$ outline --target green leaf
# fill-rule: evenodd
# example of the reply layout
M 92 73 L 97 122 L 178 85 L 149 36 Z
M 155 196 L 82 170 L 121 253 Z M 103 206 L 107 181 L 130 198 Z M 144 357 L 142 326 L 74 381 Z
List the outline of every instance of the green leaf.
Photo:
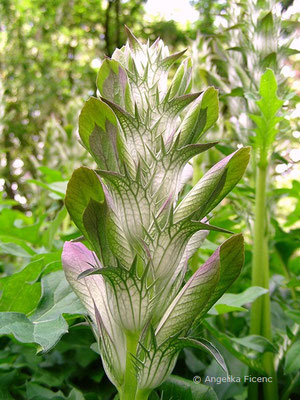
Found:
M 252 335 L 241 338 L 231 338 L 232 341 L 250 349 L 254 350 L 261 353 L 270 352 L 276 353 L 278 352 L 278 348 L 277 348 L 267 339 L 262 336 L 256 335 Z
M 53 392 L 53 391 L 42 386 L 34 382 L 27 382 L 26 387 L 26 399 L 31 400 L 44 400 L 48 399 L 59 400 L 65 400 L 65 397 L 61 391 Z
M 196 92 L 198 93 L 193 93 L 187 94 L 177 97 L 174 98 L 165 103 L 164 104 L 163 112 L 170 116 L 170 117 L 174 117 L 178 115 L 181 111 L 195 100 L 200 96 L 201 92 Z
M 237 234 L 239 235 L 234 235 L 226 241 L 219 247 L 220 255 L 220 278 L 218 284 L 201 313 L 202 317 L 214 304 L 232 284 L 236 280 L 240 273 L 242 267 L 244 263 L 244 240 L 242 234 Z
M 94 171 L 85 167 L 82 167 L 75 170 L 68 184 L 66 197 L 65 201 L 66 207 L 72 219 L 84 236 L 90 240 L 98 254 L 99 255 L 101 253 L 100 244 L 94 234 L 94 227 L 91 226 L 91 234 L 89 230 L 89 226 L 84 224 L 84 214 L 91 200 L 94 200 L 93 205 L 100 205 L 104 203 L 104 193 L 98 176 Z
M 127 73 L 117 61 L 112 59 L 106 58 L 103 62 L 99 70 L 97 78 L 97 86 L 101 95 L 112 102 L 118 105 L 129 112 L 133 114 L 134 111 L 132 97 L 129 83 Z
M 227 312 L 236 311 L 246 311 L 248 310 L 240 306 L 245 304 L 252 303 L 255 299 L 268 292 L 268 290 L 264 288 L 260 287 L 253 286 L 238 294 L 226 293 L 219 299 L 210 312 L 210 314 L 223 314 Z
M 82 141 L 85 147 L 90 150 L 89 142 L 89 138 L 94 129 L 95 124 L 103 131 L 105 131 L 106 125 L 107 120 L 112 124 L 116 126 L 116 120 L 114 115 L 111 109 L 104 103 L 100 100 L 92 96 L 85 104 L 80 114 L 79 119 L 79 134 Z
M 62 207 L 57 214 L 53 221 L 49 224 L 47 229 L 44 233 L 43 238 L 43 243 L 45 244 L 46 248 L 50 249 L 52 248 L 55 235 L 59 229 L 61 225 L 67 214 L 67 211 L 65 207 Z
M 160 62 L 159 67 L 166 71 L 172 66 L 177 59 L 181 58 L 181 56 L 186 52 L 186 48 L 185 50 L 175 53 L 165 58 Z
M 142 50 L 142 46 L 138 39 L 135 36 L 127 26 L 125 24 L 125 30 L 129 43 L 131 49 L 134 53 Z
M 2 295 L 0 301 L 0 311 L 12 311 L 27 314 L 34 311 L 38 304 L 41 294 L 41 285 L 37 280 L 44 269 L 53 264 L 60 263 L 60 252 L 35 256 L 35 260 L 31 262 L 24 268 L 20 271 L 10 276 L 4 277 L 0 279 L 0 288 L 2 291 Z
M 277 97 L 277 84 L 274 72 L 268 68 L 261 78 L 259 92 L 261 99 L 256 102 L 261 112 L 261 115 L 251 115 L 251 117 L 257 126 L 255 130 L 256 134 L 254 138 L 254 142 L 259 151 L 259 164 L 264 167 L 268 161 L 268 153 L 275 139 L 277 133 L 276 126 L 280 119 L 280 118 L 276 116 L 283 103 L 284 102 Z
M 34 179 L 30 179 L 26 182 L 35 184 L 49 191 L 53 194 L 53 198 L 56 199 L 61 199 L 65 197 L 66 189 L 68 181 L 62 181 L 49 183 L 45 183 Z
M 200 101 L 196 101 L 195 104 L 187 114 L 184 119 L 179 129 L 180 133 L 179 143 L 182 147 L 182 145 L 187 144 L 196 143 L 201 136 L 217 121 L 219 115 L 219 111 L 218 92 L 215 88 L 210 87 L 202 94 Z
M 300 356 L 299 358 L 300 350 L 300 340 L 297 340 L 289 349 L 286 354 L 285 361 L 284 369 L 286 374 L 292 373 L 296 372 L 300 370 Z
M 216 347 L 211 343 L 207 340 L 202 338 L 197 340 L 188 338 L 184 338 L 184 339 L 179 338 L 178 340 L 186 347 L 190 347 L 206 351 L 207 352 L 212 355 L 228 376 L 228 370 L 225 362 L 222 356 Z
M 206 262 L 203 266 L 198 269 L 181 290 L 169 306 L 157 327 L 156 334 L 158 344 L 163 342 L 172 335 L 180 333 L 182 336 L 186 332 L 194 320 L 201 311 L 207 302 L 214 290 L 219 280 L 219 271 L 220 265 L 219 248 Z
M 207 215 L 233 188 L 239 181 L 243 175 L 248 164 L 250 156 L 250 147 L 243 147 L 225 158 L 212 167 L 193 188 L 182 201 L 175 210 L 174 215 L 174 222 L 180 221 L 182 219 L 189 217 L 194 214 L 194 218 L 200 219 Z
M 13 256 L 29 258 L 31 257 L 31 254 L 22 247 L 14 243 L 5 243 L 1 241 L 0 242 L 0 249 L 2 254 L 9 254 Z
M 173 375 L 171 375 L 159 388 L 163 394 L 163 398 L 175 400 L 183 400 L 181 399 L 190 400 L 218 400 L 217 395 L 211 387 L 204 385 L 200 383 L 195 383 L 186 379 Z
M 119 171 L 119 155 L 117 147 L 118 136 L 117 121 L 111 109 L 103 102 L 98 99 L 91 97 L 85 104 L 79 117 L 79 134 L 85 147 L 93 156 L 101 169 L 116 171 Z
M 27 242 L 34 244 L 38 244 L 40 240 L 40 228 L 44 218 L 40 218 L 35 224 L 32 218 L 28 217 L 19 211 L 10 209 L 2 209 L 0 216 L 0 235 L 5 237 L 8 239 L 4 242 L 15 242 L 16 239 L 20 239 Z M 10 240 L 13 238 L 15 240 Z M 23 253 L 21 249 L 21 253 Z
M 7 335 L 11 334 L 18 340 L 23 343 L 34 343 L 39 344 L 44 351 L 46 351 L 53 347 L 58 341 L 62 335 L 68 331 L 68 325 L 62 316 L 56 318 L 58 319 L 42 321 L 38 324 L 36 324 L 28 319 L 24 314 L 11 312 L 2 312 L 0 315 L 0 335 Z
M 249 356 L 249 347 L 246 351 L 244 346 L 242 346 L 236 342 L 233 341 L 231 336 L 229 336 L 221 332 L 221 331 L 210 324 L 205 320 L 202 322 L 204 326 L 218 341 L 220 343 L 232 354 L 239 360 L 250 368 L 254 370 L 260 374 L 266 374 L 261 361 L 261 354 L 259 351 L 255 358 L 252 353 L 250 358 Z
M 86 312 L 81 303 L 74 294 L 65 278 L 63 271 L 61 270 L 52 273 L 43 277 L 41 281 L 42 291 L 43 294 L 35 313 L 28 318 L 36 324 L 37 324 L 46 320 L 52 320 L 57 318 L 64 313 L 65 314 L 85 314 Z
M 171 99 L 176 96 L 180 96 L 189 93 L 191 89 L 192 83 L 192 62 L 190 58 L 187 58 L 182 62 L 180 66 L 177 70 L 169 88 L 169 98 Z
M 85 312 L 79 300 L 73 292 L 67 282 L 62 271 L 56 271 L 42 278 L 42 291 L 43 295 L 35 312 L 28 318 L 25 314 L 14 312 L 4 312 L 0 313 L 0 334 L 13 334 L 18 341 L 25 343 L 35 343 L 40 345 L 43 351 L 48 351 L 59 341 L 60 337 L 68 331 L 68 324 L 61 314 L 83 314 Z

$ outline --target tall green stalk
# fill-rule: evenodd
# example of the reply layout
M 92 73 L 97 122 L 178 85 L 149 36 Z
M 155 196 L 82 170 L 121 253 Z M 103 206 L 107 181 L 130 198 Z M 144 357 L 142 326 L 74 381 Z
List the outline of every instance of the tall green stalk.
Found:
M 267 207 L 268 201 L 267 194 L 269 159 L 270 149 L 275 139 L 277 133 L 276 126 L 280 119 L 277 115 L 277 113 L 283 102 L 277 96 L 277 85 L 273 70 L 267 70 L 261 79 L 259 93 L 261 97 L 257 104 L 261 113 L 260 115 L 250 115 L 257 126 L 255 133 L 254 142 L 256 150 L 256 189 L 254 213 L 253 263 L 252 268 L 252 285 L 263 287 L 269 290 L 269 258 L 268 235 L 268 216 Z M 251 314 L 250 333 L 254 335 L 261 335 L 272 342 L 271 306 L 269 292 L 256 300 L 252 305 Z M 263 384 L 263 399 L 268 400 L 274 400 L 278 399 L 277 379 L 274 364 L 274 358 L 273 353 L 268 352 L 262 355 L 262 365 L 271 382 Z M 249 400 L 255 400 L 259 399 L 259 384 L 252 383 L 249 387 Z M 256 374 L 252 370 L 251 374 Z
M 252 280 L 252 285 L 263 287 L 269 290 L 269 262 L 268 239 L 267 216 L 267 197 L 266 193 L 267 185 L 268 169 L 266 165 L 262 167 L 258 166 L 256 172 L 256 184 L 254 232 L 253 255 Z M 271 315 L 270 300 L 269 293 L 258 298 L 253 304 L 251 311 L 251 319 L 250 332 L 254 335 L 262 335 L 272 342 Z M 271 382 L 264 385 L 264 399 L 278 399 L 277 382 L 274 366 L 274 359 L 273 354 L 268 352 L 263 355 L 263 366 L 268 376 L 273 378 Z M 258 384 L 252 384 L 249 388 L 249 399 L 258 399 Z

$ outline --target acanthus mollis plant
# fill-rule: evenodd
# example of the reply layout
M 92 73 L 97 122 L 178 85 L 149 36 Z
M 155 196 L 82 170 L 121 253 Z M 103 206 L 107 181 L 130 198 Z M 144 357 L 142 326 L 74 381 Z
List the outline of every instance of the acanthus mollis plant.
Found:
M 191 62 L 188 57 L 182 62 L 168 87 L 168 70 L 185 52 L 168 55 L 168 49 L 160 39 L 150 46 L 141 44 L 128 29 L 128 43 L 103 61 L 97 80 L 100 98 L 91 98 L 86 103 L 79 118 L 79 132 L 82 143 L 96 161 L 99 169 L 79 168 L 73 174 L 67 187 L 66 206 L 71 217 L 85 238 L 88 247 L 79 242 L 65 242 L 62 259 L 67 279 L 87 310 L 92 328 L 98 341 L 103 364 L 108 377 L 118 390 L 121 400 L 147 399 L 151 391 L 162 383 L 171 373 L 180 350 L 187 346 L 202 348 L 212 353 L 221 365 L 226 368 L 220 353 L 208 341 L 191 339 L 189 332 L 195 321 L 199 322 L 239 275 L 243 262 L 243 239 L 241 234 L 234 235 L 219 247 L 203 266 L 184 284 L 184 279 L 189 258 L 198 249 L 210 230 L 225 231 L 208 223 L 207 216 L 237 183 L 243 175 L 249 159 L 249 148 L 242 148 L 231 154 L 212 167 L 180 202 L 178 198 L 186 177 L 190 173 L 188 161 L 194 156 L 211 148 L 217 143 L 199 143 L 200 139 L 218 118 L 218 93 L 212 86 L 202 93 L 191 93 Z

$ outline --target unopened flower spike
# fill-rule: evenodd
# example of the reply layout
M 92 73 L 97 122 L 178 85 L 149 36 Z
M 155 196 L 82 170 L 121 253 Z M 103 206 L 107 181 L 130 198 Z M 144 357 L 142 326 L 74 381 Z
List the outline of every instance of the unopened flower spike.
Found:
M 191 60 L 185 57 L 168 86 L 168 72 L 173 63 L 183 57 L 185 51 L 170 55 L 168 49 L 159 38 L 151 45 L 140 42 L 126 26 L 128 44 L 114 52 L 111 59 L 104 59 L 97 78 L 99 98 L 92 98 L 85 103 L 79 119 L 79 132 L 81 140 L 98 165 L 97 171 L 82 166 L 74 172 L 67 187 L 66 206 L 72 219 L 85 239 L 84 243 L 71 241 L 65 243 L 62 260 L 67 280 L 83 304 L 92 323 L 107 376 L 116 387 L 121 400 L 146 400 L 153 389 L 159 386 L 171 373 L 181 349 L 187 346 L 203 349 L 213 355 L 222 367 L 226 369 L 222 356 L 208 341 L 191 339 L 190 334 L 194 321 L 199 322 L 239 275 L 244 260 L 243 237 L 239 234 L 231 235 L 184 285 L 184 278 L 190 257 L 195 253 L 211 230 L 231 234 L 226 230 L 210 225 L 206 217 L 236 185 L 243 175 L 249 160 L 249 148 L 242 148 L 226 157 L 210 169 L 179 203 L 179 192 L 192 174 L 190 159 L 217 144 L 202 142 L 205 133 L 218 119 L 218 93 L 212 86 L 201 93 L 191 93 Z

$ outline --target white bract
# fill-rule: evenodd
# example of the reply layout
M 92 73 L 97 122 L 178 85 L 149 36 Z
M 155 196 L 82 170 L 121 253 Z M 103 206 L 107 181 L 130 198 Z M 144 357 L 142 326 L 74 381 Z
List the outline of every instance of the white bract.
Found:
M 204 92 L 191 94 L 191 62 L 189 58 L 183 60 L 168 87 L 168 70 L 185 52 L 170 55 L 160 39 L 151 46 L 141 44 L 128 29 L 128 43 L 122 48 L 115 51 L 111 59 L 104 59 L 96 81 L 101 98 L 92 98 L 86 102 L 79 119 L 79 132 L 82 143 L 94 158 L 98 166 L 96 171 L 83 167 L 75 171 L 68 185 L 66 203 L 69 213 L 86 240 L 86 244 L 69 242 L 65 244 L 62 260 L 67 279 L 75 292 L 85 305 L 95 334 L 99 341 L 100 352 L 107 375 L 117 388 L 122 399 L 146 399 L 152 389 L 160 385 L 173 369 L 179 352 L 185 346 L 200 347 L 210 351 L 225 368 L 222 358 L 212 345 L 189 338 L 189 331 L 193 323 L 200 320 L 238 276 L 243 263 L 243 240 L 241 235 L 234 235 L 218 248 L 205 264 L 183 285 L 188 260 L 200 246 L 210 230 L 227 232 L 207 223 L 206 217 L 237 183 L 243 175 L 249 159 L 249 148 L 241 148 L 212 167 L 187 195 L 179 202 L 179 192 L 191 174 L 190 159 L 210 148 L 217 143 L 199 143 L 200 139 L 218 118 L 218 102 L 217 91 L 211 87 Z

